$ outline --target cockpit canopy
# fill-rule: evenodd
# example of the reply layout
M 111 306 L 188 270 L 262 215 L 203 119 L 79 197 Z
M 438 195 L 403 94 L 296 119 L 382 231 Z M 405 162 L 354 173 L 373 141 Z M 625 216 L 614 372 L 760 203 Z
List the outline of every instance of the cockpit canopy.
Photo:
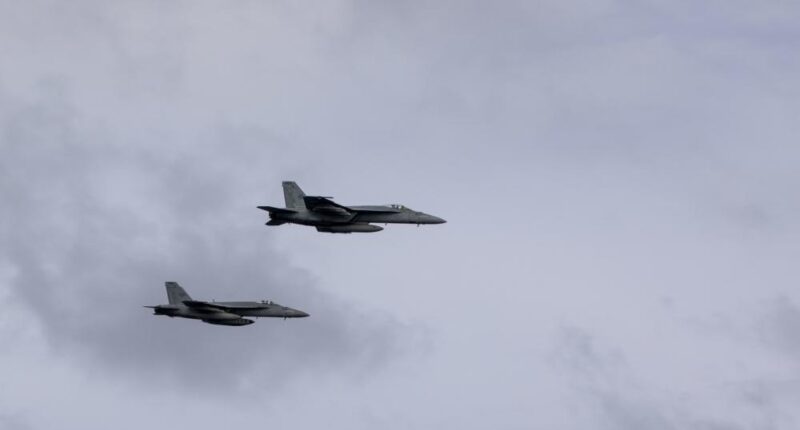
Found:
M 410 209 L 400 204 L 391 204 L 387 205 L 394 209 L 396 209 L 402 211 L 410 210 Z
M 270 305 L 274 304 L 273 301 L 269 300 L 262 300 L 261 303 L 264 304 Z

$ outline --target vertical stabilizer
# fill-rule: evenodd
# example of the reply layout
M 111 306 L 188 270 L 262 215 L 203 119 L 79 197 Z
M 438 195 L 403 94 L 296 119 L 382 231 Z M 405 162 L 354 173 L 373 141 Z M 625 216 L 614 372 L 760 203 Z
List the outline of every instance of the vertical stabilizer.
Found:
M 168 298 L 169 304 L 182 304 L 183 301 L 192 300 L 190 296 L 186 292 L 177 282 L 165 282 L 166 289 Z
M 282 182 L 285 200 L 285 204 L 287 208 L 300 209 L 305 209 L 306 207 L 303 198 L 305 194 L 299 186 L 295 182 L 291 181 L 285 181 L 283 183 Z

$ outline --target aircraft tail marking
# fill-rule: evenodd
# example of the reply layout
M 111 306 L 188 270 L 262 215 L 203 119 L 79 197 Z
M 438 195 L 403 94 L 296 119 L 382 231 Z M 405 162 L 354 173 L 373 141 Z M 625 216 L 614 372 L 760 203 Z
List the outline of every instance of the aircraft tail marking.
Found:
M 295 182 L 291 181 L 285 181 L 282 183 L 284 194 L 286 207 L 289 208 L 305 209 L 306 207 L 303 197 L 306 195 L 299 186 Z
M 193 299 L 189 296 L 186 292 L 177 282 L 169 282 L 165 282 L 165 283 L 169 304 L 183 304 L 184 301 L 189 301 Z

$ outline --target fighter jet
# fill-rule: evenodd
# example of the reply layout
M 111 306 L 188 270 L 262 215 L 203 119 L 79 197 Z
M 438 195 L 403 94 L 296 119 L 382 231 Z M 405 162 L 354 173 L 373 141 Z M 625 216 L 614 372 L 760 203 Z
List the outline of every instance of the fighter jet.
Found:
M 247 316 L 252 317 L 268 317 L 295 318 L 309 317 L 307 313 L 266 300 L 258 302 L 210 302 L 193 300 L 177 282 L 166 282 L 165 284 L 169 303 L 155 306 L 144 306 L 154 310 L 154 315 L 165 315 L 171 317 L 177 317 L 201 320 L 206 323 L 217 325 L 240 326 L 251 324 L 255 321 L 241 317 Z
M 417 224 L 441 224 L 446 222 L 444 219 L 421 212 L 415 211 L 402 205 L 397 204 L 366 206 L 344 206 L 333 201 L 331 197 L 307 196 L 295 182 L 287 181 L 282 183 L 286 207 L 258 206 L 258 208 L 267 211 L 270 219 L 265 225 L 276 226 L 288 223 L 315 226 L 318 232 L 335 233 L 370 233 L 380 231 L 384 228 L 369 223 L 382 223 Z

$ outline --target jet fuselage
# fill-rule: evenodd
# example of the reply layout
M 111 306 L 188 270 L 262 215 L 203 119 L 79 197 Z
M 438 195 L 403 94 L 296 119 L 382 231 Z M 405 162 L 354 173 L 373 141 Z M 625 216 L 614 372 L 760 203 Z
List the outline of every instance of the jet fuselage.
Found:
M 271 302 L 267 305 L 261 302 L 211 302 L 212 304 L 223 306 L 230 310 L 214 312 L 213 315 L 182 304 L 159 305 L 154 308 L 154 314 L 195 319 L 232 319 L 244 317 L 259 317 L 298 318 L 309 316 L 307 313 Z
M 282 208 L 270 206 L 258 206 L 258 208 L 267 211 L 270 219 L 267 225 L 274 226 L 289 223 L 316 227 L 318 231 L 332 233 L 367 233 L 380 231 L 384 228 L 372 224 L 441 224 L 447 222 L 443 219 L 423 212 L 415 211 L 400 204 L 365 206 L 345 206 L 333 201 L 331 197 L 313 196 L 307 196 L 295 182 L 286 181 L 282 183 L 286 207 Z
M 210 324 L 234 326 L 248 325 L 255 322 L 242 317 L 255 317 L 300 318 L 310 316 L 305 312 L 265 300 L 260 301 L 224 302 L 210 302 L 193 300 L 177 282 L 170 281 L 165 283 L 169 304 L 165 304 L 145 307 L 153 309 L 155 315 L 159 315 L 200 320 Z
M 325 227 L 352 224 L 366 224 L 370 223 L 385 224 L 440 224 L 446 222 L 440 218 L 431 215 L 404 208 L 396 212 L 384 213 L 369 213 L 357 212 L 349 213 L 345 212 L 339 213 L 321 213 L 308 210 L 300 210 L 291 213 L 275 212 L 270 212 L 270 219 L 290 223 L 311 226 L 321 226 Z M 392 206 L 387 206 L 388 210 Z M 358 209 L 358 207 L 353 207 L 353 209 Z M 371 206 L 372 209 L 377 206 Z

